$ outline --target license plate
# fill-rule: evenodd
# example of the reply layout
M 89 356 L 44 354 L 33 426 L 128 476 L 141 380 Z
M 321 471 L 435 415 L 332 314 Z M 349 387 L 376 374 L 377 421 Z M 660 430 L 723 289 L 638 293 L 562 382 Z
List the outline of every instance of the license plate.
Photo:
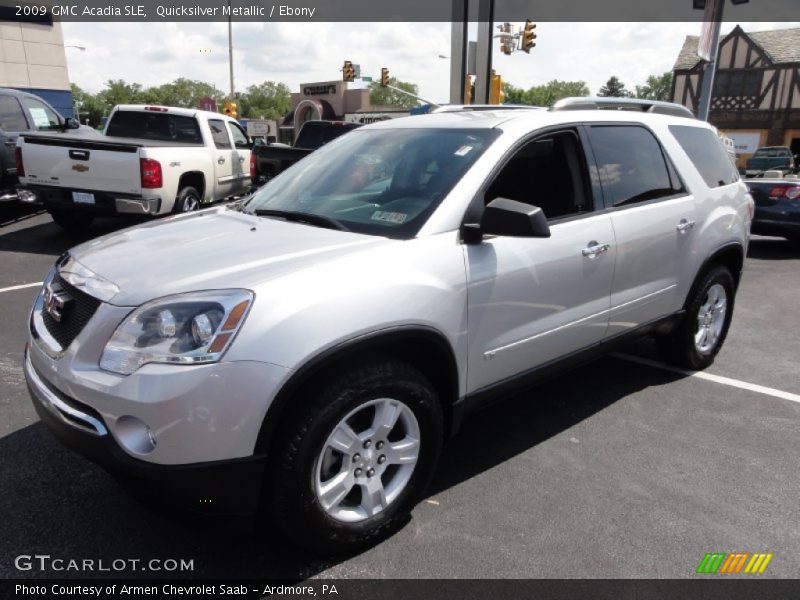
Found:
M 95 204 L 95 199 L 93 193 L 72 192 L 73 201 L 76 203 L 89 204 Z

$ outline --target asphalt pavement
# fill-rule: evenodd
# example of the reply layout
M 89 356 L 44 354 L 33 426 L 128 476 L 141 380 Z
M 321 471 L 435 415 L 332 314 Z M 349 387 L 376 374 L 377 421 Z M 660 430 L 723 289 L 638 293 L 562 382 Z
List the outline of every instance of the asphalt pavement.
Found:
M 15 556 L 40 553 L 66 558 L 193 558 L 195 570 L 180 577 L 253 577 L 520 578 L 692 578 L 706 552 L 769 552 L 775 555 L 762 577 L 797 577 L 800 573 L 800 486 L 798 482 L 800 414 L 800 246 L 775 238 L 753 239 L 728 340 L 709 373 L 720 377 L 709 380 L 631 361 L 627 357 L 658 359 L 648 339 L 468 418 L 460 434 L 448 446 L 432 488 L 401 530 L 378 546 L 356 556 L 323 561 L 296 549 L 274 530 L 253 535 L 226 533 L 215 521 L 193 520 L 142 506 L 101 469 L 62 447 L 39 422 L 28 397 L 21 368 L 29 308 L 37 292 L 37 284 L 60 254 L 80 241 L 129 225 L 128 221 L 110 220 L 94 226 L 87 237 L 64 234 L 45 214 L 0 209 L 0 423 L 0 578 L 58 576 L 51 572 L 19 572 L 14 565 Z

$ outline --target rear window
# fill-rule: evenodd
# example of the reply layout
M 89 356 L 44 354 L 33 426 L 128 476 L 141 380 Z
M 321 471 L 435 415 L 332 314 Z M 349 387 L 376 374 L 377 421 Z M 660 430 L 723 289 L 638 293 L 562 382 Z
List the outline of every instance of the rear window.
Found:
M 309 122 L 303 126 L 296 142 L 295 146 L 301 148 L 316 149 L 339 137 L 345 133 L 358 127 L 358 125 L 348 124 L 333 124 Z
M 169 141 L 191 144 L 202 144 L 202 138 L 197 121 L 194 117 L 182 116 L 172 114 L 136 111 L 117 111 L 112 117 L 106 132 L 106 136 L 133 138 L 146 140 Z
M 689 157 L 703 178 L 708 187 L 713 188 L 730 184 L 738 180 L 738 173 L 733 162 L 716 135 L 710 129 L 688 126 L 673 125 L 669 127 L 672 134 Z
M 23 114 L 22 109 L 16 98 L 6 95 L 0 95 L 0 128 L 7 131 L 24 131 L 28 129 L 28 125 Z
M 754 157 L 762 158 L 765 157 L 786 157 L 790 156 L 789 150 L 785 148 L 762 148 L 755 151 Z

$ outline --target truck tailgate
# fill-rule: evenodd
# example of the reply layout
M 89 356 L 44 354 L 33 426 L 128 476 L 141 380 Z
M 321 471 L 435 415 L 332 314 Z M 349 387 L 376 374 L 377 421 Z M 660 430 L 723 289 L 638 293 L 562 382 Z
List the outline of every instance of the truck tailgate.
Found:
M 140 144 L 89 138 L 83 140 L 79 139 L 42 135 L 26 136 L 22 150 L 25 173 L 22 183 L 52 186 L 75 190 L 89 190 L 137 194 L 141 194 L 141 180 L 139 156 Z

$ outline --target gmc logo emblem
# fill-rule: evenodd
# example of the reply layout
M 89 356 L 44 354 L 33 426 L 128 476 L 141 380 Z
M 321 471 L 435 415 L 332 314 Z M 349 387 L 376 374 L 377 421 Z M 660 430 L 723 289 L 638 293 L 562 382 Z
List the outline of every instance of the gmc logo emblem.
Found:
M 54 288 L 52 284 L 48 283 L 45 287 L 43 295 L 43 310 L 47 312 L 55 321 L 60 322 L 61 320 L 64 308 L 71 298 L 59 288 Z

